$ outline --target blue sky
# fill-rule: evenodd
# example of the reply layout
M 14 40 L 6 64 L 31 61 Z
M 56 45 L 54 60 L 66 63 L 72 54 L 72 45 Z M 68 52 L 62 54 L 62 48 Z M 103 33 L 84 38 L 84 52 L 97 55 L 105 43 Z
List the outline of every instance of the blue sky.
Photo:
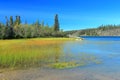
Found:
M 105 25 L 108 24 L 120 24 L 120 0 L 0 0 L 0 21 L 3 22 L 5 21 L 4 17 L 12 15 L 13 16 L 20 15 L 22 19 L 23 24 L 26 19 L 29 23 L 32 23 L 36 21 L 38 18 L 40 22 L 41 21 L 44 20 L 45 23 L 51 25 L 53 25 L 54 21 L 54 17 L 56 13 L 57 14 L 59 15 L 59 20 L 61 29 L 66 30 L 72 30 L 81 29 L 92 28 L 97 27 L 103 24 Z

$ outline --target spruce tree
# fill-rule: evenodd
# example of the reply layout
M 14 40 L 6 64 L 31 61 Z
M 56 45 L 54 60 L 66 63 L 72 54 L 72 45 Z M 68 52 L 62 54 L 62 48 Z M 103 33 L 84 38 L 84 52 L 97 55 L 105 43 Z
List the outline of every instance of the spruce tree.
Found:
M 55 17 L 54 29 L 54 31 L 59 31 L 59 25 L 58 14 L 56 14 Z
M 18 25 L 22 24 L 21 23 L 21 18 L 22 17 L 18 16 Z
M 9 25 L 9 22 L 7 16 L 5 16 L 6 20 L 6 27 L 10 26 Z
M 21 17 L 20 16 L 16 16 L 15 25 L 20 25 L 21 23 Z
M 10 26 L 13 27 L 13 16 L 10 16 Z

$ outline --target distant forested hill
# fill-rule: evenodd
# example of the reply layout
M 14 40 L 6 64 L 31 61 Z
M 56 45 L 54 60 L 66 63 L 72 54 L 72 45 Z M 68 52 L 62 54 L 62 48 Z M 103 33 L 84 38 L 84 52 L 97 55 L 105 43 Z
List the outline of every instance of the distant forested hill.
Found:
M 102 25 L 97 28 L 95 28 L 80 30 L 68 31 L 64 32 L 68 35 L 79 36 L 120 36 L 120 25 Z

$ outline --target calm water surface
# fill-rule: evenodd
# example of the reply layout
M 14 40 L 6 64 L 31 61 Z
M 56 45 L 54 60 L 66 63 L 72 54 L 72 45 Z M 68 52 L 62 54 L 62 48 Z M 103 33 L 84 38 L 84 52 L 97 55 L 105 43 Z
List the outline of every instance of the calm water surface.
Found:
M 78 67 L 71 70 L 74 70 L 79 73 L 81 73 L 81 71 L 85 71 L 86 79 L 85 77 L 82 79 L 80 80 L 120 80 L 120 37 L 109 37 L 111 36 L 103 37 L 89 37 L 83 36 L 84 40 L 82 41 L 73 41 L 65 43 L 64 48 L 64 53 L 66 54 L 70 54 L 75 57 L 73 57 L 68 60 L 75 60 L 80 61 L 81 55 L 82 57 L 81 53 L 83 54 L 87 54 L 88 56 L 84 56 L 85 58 L 89 58 L 90 55 L 98 57 L 97 58 L 97 60 L 99 60 L 103 63 L 99 64 L 93 64 L 92 62 L 87 65 L 82 67 Z

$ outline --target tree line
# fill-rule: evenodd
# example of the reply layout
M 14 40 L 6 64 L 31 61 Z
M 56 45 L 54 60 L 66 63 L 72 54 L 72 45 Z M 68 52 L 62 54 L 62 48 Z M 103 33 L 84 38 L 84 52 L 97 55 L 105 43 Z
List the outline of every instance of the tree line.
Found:
M 45 25 L 43 20 L 40 24 L 40 22 L 38 19 L 35 23 L 31 24 L 28 24 L 26 20 L 24 24 L 20 23 L 22 22 L 21 20 L 21 16 L 15 16 L 15 20 L 14 19 L 13 15 L 12 17 L 11 15 L 8 19 L 7 15 L 5 18 L 6 19 L 6 23 L 4 23 L 0 22 L 0 39 L 13 39 L 26 38 L 30 38 L 45 37 L 64 37 L 65 35 L 63 31 L 61 30 L 60 29 L 58 17 L 57 13 L 55 16 L 54 23 L 54 25 L 53 26 L 49 26 L 48 24 Z
M 118 33 L 119 35 L 120 30 L 119 32 L 120 26 L 120 25 L 102 25 L 97 28 L 93 28 L 80 30 L 67 31 L 64 33 L 77 36 L 100 36 L 107 33 L 110 33 L 111 29 L 112 30 L 115 32 L 110 34 L 113 34 Z M 109 36 L 108 34 L 107 36 Z M 116 30 L 117 30 L 117 31 L 116 32 Z

